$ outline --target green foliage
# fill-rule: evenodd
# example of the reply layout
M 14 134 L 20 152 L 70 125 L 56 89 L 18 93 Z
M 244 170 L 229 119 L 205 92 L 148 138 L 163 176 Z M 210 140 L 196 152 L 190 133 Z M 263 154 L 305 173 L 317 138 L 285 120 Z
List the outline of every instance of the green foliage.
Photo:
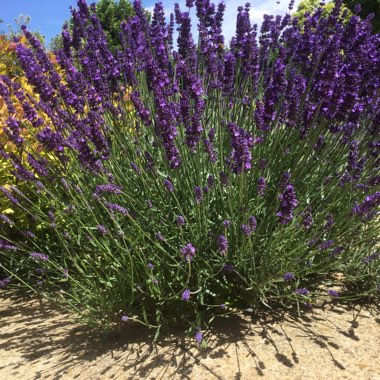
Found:
M 311 14 L 317 10 L 320 6 L 321 0 L 303 0 L 299 5 L 296 12 L 292 16 L 298 18 L 301 25 L 303 25 L 305 18 L 305 13 Z M 331 13 L 335 5 L 333 1 L 332 1 L 325 4 L 322 8 L 324 9 L 323 14 L 326 18 Z M 347 20 L 353 15 L 348 8 L 342 6 L 341 14 L 345 12 L 345 19 Z
M 96 12 L 106 36 L 109 47 L 113 50 L 120 48 L 120 41 L 119 34 L 121 30 L 120 25 L 122 21 L 127 20 L 134 15 L 133 5 L 127 0 L 100 0 L 96 5 Z M 50 41 L 50 49 L 53 51 L 60 49 L 62 46 L 61 36 L 59 34 Z M 70 19 L 69 26 L 71 27 L 72 23 L 72 19 Z
M 364 18 L 371 13 L 375 14 L 374 15 L 372 22 L 373 27 L 375 32 L 379 32 L 380 30 L 380 0 L 344 0 L 344 4 L 353 12 L 354 12 L 355 5 L 359 3 L 361 4 L 361 12 L 359 12 L 359 17 L 360 15 L 363 19 Z
M 129 1 L 125 0 L 121 0 L 117 1 L 113 0 L 101 0 L 97 3 L 96 8 L 97 14 L 103 29 L 106 35 L 108 43 L 112 51 L 116 48 L 120 47 L 120 41 L 119 34 L 121 30 L 120 25 L 123 20 L 127 20 L 134 15 L 133 7 Z

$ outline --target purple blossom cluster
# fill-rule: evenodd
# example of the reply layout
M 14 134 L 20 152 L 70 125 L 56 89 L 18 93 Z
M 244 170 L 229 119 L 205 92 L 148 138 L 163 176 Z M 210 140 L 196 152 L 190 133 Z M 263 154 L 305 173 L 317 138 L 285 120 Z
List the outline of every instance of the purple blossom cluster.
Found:
M 37 261 L 42 261 L 44 262 L 49 261 L 49 256 L 46 254 L 38 252 L 33 252 L 31 253 L 30 254 L 30 258 L 31 258 Z
M 226 236 L 222 235 L 219 235 L 217 240 L 219 252 L 222 254 L 225 254 L 227 252 L 228 246 L 228 242 Z
M 233 149 L 229 161 L 230 165 L 234 173 L 238 173 L 245 172 L 250 170 L 252 166 L 252 158 L 251 149 L 253 146 L 253 138 L 250 133 L 242 128 L 238 127 L 235 123 L 229 123 L 228 127 L 231 137 L 231 145 Z
M 298 288 L 294 290 L 294 293 L 297 295 L 305 295 L 305 296 L 309 294 L 311 292 L 308 289 L 304 288 Z
M 288 183 L 284 189 L 284 191 L 279 195 L 280 205 L 279 210 L 276 214 L 282 224 L 286 224 L 290 223 L 293 219 L 293 212 L 299 203 L 297 199 L 295 190 L 292 184 Z
M 4 279 L 0 280 L 0 289 L 4 289 L 11 283 L 11 279 L 9 277 L 5 277 L 7 278 L 2 278 Z
M 295 278 L 294 274 L 290 272 L 286 272 L 283 276 L 283 278 L 285 282 L 289 282 L 295 280 Z
M 367 196 L 366 196 L 364 200 L 360 203 L 353 207 L 352 212 L 353 210 L 353 213 L 365 219 L 372 219 L 377 213 L 376 209 L 380 204 L 380 192 L 376 192 L 372 194 Z
M 196 249 L 195 248 L 191 243 L 187 243 L 182 249 L 181 247 L 181 252 L 185 260 L 190 262 L 194 257 L 196 253 Z

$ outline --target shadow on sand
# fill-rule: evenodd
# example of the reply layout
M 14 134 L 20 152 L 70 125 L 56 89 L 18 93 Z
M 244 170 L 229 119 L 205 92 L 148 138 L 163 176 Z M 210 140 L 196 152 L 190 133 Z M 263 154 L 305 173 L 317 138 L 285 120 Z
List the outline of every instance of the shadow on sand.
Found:
M 372 318 L 380 324 L 378 307 L 358 304 L 345 305 L 332 303 L 320 305 L 309 312 L 304 312 L 301 317 L 291 310 L 282 310 L 237 316 L 215 322 L 212 329 L 206 332 L 204 337 L 208 342 L 208 349 L 199 349 L 194 340 L 186 336 L 179 330 L 166 331 L 157 343 L 151 343 L 152 337 L 147 330 L 139 326 L 125 324 L 117 331 L 106 334 L 70 321 L 67 314 L 43 301 L 34 299 L 20 300 L 0 298 L 0 358 L 8 357 L 8 361 L 0 360 L 0 372 L 6 368 L 11 377 L 23 379 L 25 375 L 25 367 L 34 364 L 36 369 L 28 374 L 29 379 L 62 378 L 73 378 L 88 379 L 98 378 L 113 379 L 122 378 L 133 379 L 170 378 L 193 379 L 192 372 L 195 367 L 201 368 L 204 378 L 213 379 L 235 378 L 239 380 L 242 376 L 242 360 L 249 360 L 253 378 L 265 376 L 268 366 L 268 354 L 261 358 L 262 347 L 269 346 L 271 354 L 270 362 L 276 361 L 284 368 L 292 368 L 300 363 L 300 359 L 293 345 L 294 336 L 302 337 L 317 350 L 327 352 L 335 368 L 344 370 L 346 366 L 335 357 L 335 352 L 340 349 L 342 339 L 349 346 L 350 342 L 359 340 L 356 331 L 362 318 Z M 227 359 L 234 362 L 235 373 L 226 376 L 220 363 Z M 327 333 L 328 329 L 333 329 L 342 336 L 339 340 Z M 336 320 L 344 314 L 346 323 L 337 325 Z M 16 363 L 9 359 L 17 355 Z M 360 313 L 365 309 L 367 313 L 365 317 Z

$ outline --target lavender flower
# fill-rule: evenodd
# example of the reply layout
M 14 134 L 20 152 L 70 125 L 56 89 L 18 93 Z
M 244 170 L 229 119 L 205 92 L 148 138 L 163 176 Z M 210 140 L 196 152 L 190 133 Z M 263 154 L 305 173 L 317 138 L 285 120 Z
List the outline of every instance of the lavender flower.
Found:
M 307 230 L 311 228 L 313 224 L 313 219 L 311 214 L 308 210 L 305 214 L 304 219 L 303 217 L 302 223 L 303 227 Z
M 266 184 L 265 178 L 261 177 L 258 178 L 258 182 L 257 191 L 259 196 L 263 197 L 265 194 L 267 185 Z
M 253 139 L 249 132 L 239 127 L 233 123 L 229 123 L 228 126 L 231 136 L 231 145 L 233 149 L 230 158 L 230 165 L 234 173 L 239 173 L 247 171 L 251 169 L 251 161 L 252 157 L 250 149 L 253 147 Z
M 130 165 L 131 167 L 137 175 L 141 175 L 141 169 L 133 162 L 132 161 Z
M 97 231 L 102 235 L 104 236 L 105 235 L 109 232 L 108 231 L 106 227 L 102 225 L 98 225 L 97 227 Z
M 201 331 L 201 328 L 199 327 L 198 326 L 197 331 L 195 335 L 195 339 L 198 344 L 201 344 L 203 339 L 203 335 Z
M 195 248 L 191 243 L 187 243 L 181 250 L 182 255 L 183 255 L 185 260 L 190 261 L 193 259 L 196 253 L 196 249 Z
M 209 188 L 212 188 L 214 184 L 214 177 L 213 175 L 209 175 L 207 178 L 207 184 Z
M 9 244 L 8 241 L 1 239 L 0 240 L 0 249 L 17 250 L 18 248 L 12 244 Z
M 199 186 L 197 186 L 194 188 L 195 196 L 195 200 L 197 204 L 198 202 L 198 204 L 202 201 L 203 197 L 202 190 Z
M 0 289 L 4 289 L 11 283 L 11 279 L 8 277 L 5 278 L 1 280 L 0 281 Z
M 94 194 L 99 195 L 97 194 L 105 193 L 122 194 L 122 190 L 120 186 L 110 183 L 109 184 L 99 185 L 97 185 L 95 190 Z
M 220 173 L 220 181 L 223 186 L 226 187 L 228 186 L 228 177 L 226 173 L 222 171 Z
M 249 219 L 249 225 L 253 233 L 256 230 L 257 226 L 257 221 L 255 217 L 254 216 L 250 216 Z
M 227 272 L 233 272 L 235 269 L 234 265 L 230 264 L 225 264 L 222 269 Z
M 37 252 L 34 252 L 30 253 L 30 258 L 31 258 L 38 261 L 43 261 L 45 262 L 49 260 L 49 256 L 46 254 L 41 253 Z
M 283 193 L 279 195 L 280 205 L 279 211 L 276 214 L 282 224 L 286 224 L 290 223 L 293 219 L 293 211 L 298 204 L 298 202 L 294 188 L 291 184 L 288 184 L 285 189 Z
M 183 226 L 185 223 L 185 219 L 182 215 L 178 215 L 180 216 L 177 216 L 177 225 L 179 226 Z
M 218 238 L 218 248 L 221 254 L 225 254 L 227 251 L 228 247 L 228 243 L 227 238 L 223 235 L 219 235 Z
M 252 233 L 252 229 L 249 225 L 243 224 L 242 223 L 241 228 L 242 230 L 244 235 L 247 237 Z
M 223 224 L 224 228 L 229 228 L 230 224 L 231 226 L 231 221 L 226 219 L 226 220 L 223 221 Z
M 217 155 L 214 147 L 212 142 L 210 140 L 206 139 L 203 140 L 203 141 L 205 149 L 208 155 L 211 162 L 211 163 L 215 163 L 217 160 Z
M 106 208 L 112 212 L 116 212 L 122 214 L 124 216 L 128 215 L 129 214 L 128 210 L 118 204 L 114 204 L 107 202 L 105 202 L 105 206 L 108 207 Z
M 294 292 L 295 294 L 300 295 L 307 295 L 311 292 L 308 289 L 304 288 L 297 288 L 299 289 L 295 289 Z
M 165 239 L 163 235 L 162 234 L 158 232 L 158 233 L 155 234 L 155 237 L 160 241 L 165 241 Z
M 366 264 L 368 264 L 372 262 L 380 257 L 380 252 L 375 252 L 377 253 L 374 253 L 364 258 L 363 258 L 362 262 Z
M 340 292 L 336 291 L 338 290 L 331 289 L 329 290 L 328 291 L 328 295 L 330 295 L 332 297 L 338 297 L 340 296 Z
M 154 269 L 154 265 L 152 263 L 148 263 L 147 266 L 147 267 L 149 270 L 153 270 Z
M 334 243 L 334 241 L 332 240 L 327 240 L 325 241 L 318 246 L 318 248 L 320 251 L 324 251 L 331 247 Z
M 295 278 L 294 274 L 290 272 L 286 272 L 283 276 L 284 281 L 287 282 L 293 281 Z
M 164 185 L 167 191 L 172 192 L 174 191 L 174 187 L 172 183 L 169 178 L 168 178 L 164 180 Z
M 359 204 L 353 207 L 353 213 L 357 215 L 361 216 L 365 219 L 369 220 L 370 219 L 374 216 L 376 215 L 375 207 L 379 206 L 380 204 L 380 192 L 375 192 L 375 193 L 368 196 Z
M 182 300 L 187 301 L 190 299 L 191 293 L 189 289 L 185 289 L 182 294 L 181 296 Z
M 123 315 L 121 318 L 121 321 L 124 322 L 128 322 L 129 318 L 127 315 Z
M 329 254 L 329 255 L 331 258 L 335 258 L 337 256 L 342 252 L 343 252 L 344 248 L 341 246 L 337 246 L 339 247 L 335 247 Z

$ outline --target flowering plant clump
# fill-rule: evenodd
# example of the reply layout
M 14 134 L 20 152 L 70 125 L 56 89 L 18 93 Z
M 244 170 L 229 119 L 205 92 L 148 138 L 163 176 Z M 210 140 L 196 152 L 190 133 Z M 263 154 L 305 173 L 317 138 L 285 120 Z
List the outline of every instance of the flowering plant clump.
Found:
M 208 318 L 240 310 L 253 310 L 262 303 L 271 306 L 282 300 L 311 303 L 318 297 L 346 299 L 378 294 L 380 262 L 376 253 L 379 225 L 380 36 L 372 33 L 369 20 L 362 21 L 355 15 L 343 24 L 339 0 L 331 14 L 323 17 L 321 8 L 306 17 L 302 26 L 288 14 L 283 17 L 265 16 L 260 30 L 250 23 L 250 4 L 238 8 L 236 33 L 228 46 L 221 32 L 225 5 L 202 0 L 187 2 L 188 12 L 177 5 L 167 24 L 162 4 L 157 2 L 150 22 L 138 0 L 133 3 L 135 16 L 121 24 L 121 50 L 111 53 L 94 8 L 79 0 L 77 9 L 72 10 L 73 28 L 64 27 L 62 35 L 63 48 L 55 53 L 65 79 L 52 65 L 38 40 L 24 28 L 30 49 L 20 42 L 16 45 L 18 59 L 39 98 L 20 96 L 30 128 L 40 126 L 35 138 L 48 153 L 44 157 L 35 149 L 27 162 L 20 162 L 16 156 L 1 150 L 1 155 L 13 165 L 13 174 L 28 192 L 21 192 L 16 186 L 4 193 L 14 205 L 43 226 L 43 230 L 23 231 L 11 217 L 0 215 L 0 223 L 19 235 L 15 240 L 1 232 L 0 268 L 3 272 L 2 287 L 26 286 L 46 294 L 56 294 L 85 319 L 107 326 L 113 323 L 141 323 L 159 328 L 174 322 L 185 322 L 192 326 L 198 342 L 202 340 L 199 326 L 207 327 Z M 24 91 L 4 78 L 0 79 L 9 113 L 7 138 L 22 146 L 18 124 L 12 122 L 12 100 L 7 94 Z M 190 12 L 197 13 L 199 37 L 197 45 L 192 37 Z M 335 293 L 318 290 L 325 283 L 341 289 Z M 37 116 L 40 109 L 51 119 L 48 125 Z M 173 41 L 174 28 L 178 33 L 177 42 Z

